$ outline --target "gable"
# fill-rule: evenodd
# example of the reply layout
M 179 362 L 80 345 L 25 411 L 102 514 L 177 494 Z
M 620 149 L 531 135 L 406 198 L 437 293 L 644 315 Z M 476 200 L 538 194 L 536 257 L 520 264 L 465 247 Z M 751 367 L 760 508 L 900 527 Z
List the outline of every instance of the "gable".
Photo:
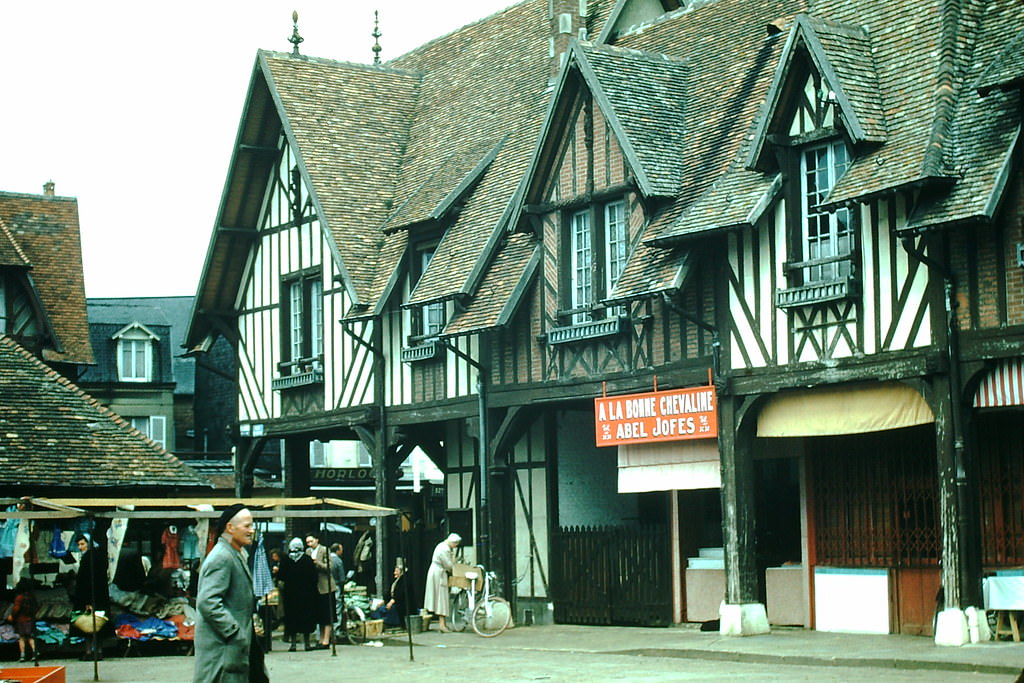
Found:
M 812 136 L 820 132 L 843 130 L 853 143 L 884 143 L 887 137 L 885 118 L 880 99 L 880 92 L 872 55 L 871 41 L 866 31 L 859 27 L 822 21 L 801 13 L 796 17 L 780 58 L 755 135 L 747 163 L 749 168 L 764 170 L 771 164 L 764 151 L 772 135 L 777 135 L 788 139 Z
M 42 358 L 48 362 L 87 365 L 94 361 L 88 330 L 77 199 L 65 197 L 0 192 L 0 219 L 4 222 L 20 253 L 15 258 L 31 264 L 27 279 L 40 305 L 41 325 L 47 328 L 51 336 L 41 349 Z
M 597 42 L 602 43 L 611 43 L 620 35 L 657 20 L 668 12 L 676 10 L 691 4 L 692 0 L 617 0 Z

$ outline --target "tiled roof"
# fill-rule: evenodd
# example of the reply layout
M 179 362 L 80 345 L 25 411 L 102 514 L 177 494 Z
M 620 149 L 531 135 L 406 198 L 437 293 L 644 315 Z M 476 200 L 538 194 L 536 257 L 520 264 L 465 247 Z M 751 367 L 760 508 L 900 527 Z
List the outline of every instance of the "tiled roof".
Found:
M 131 323 L 138 322 L 161 335 L 159 346 L 163 363 L 169 364 L 158 381 L 175 382 L 174 394 L 179 395 L 192 395 L 195 390 L 195 360 L 190 357 L 183 357 L 185 332 L 193 302 L 192 296 L 172 297 L 102 298 L 91 298 L 87 300 L 88 315 L 92 340 L 97 365 L 86 370 L 78 380 L 83 384 L 96 381 L 116 381 L 116 358 L 111 354 L 117 345 L 111 343 L 111 334 Z M 156 329 L 166 330 L 166 334 L 159 333 Z M 101 349 L 101 344 L 106 347 L 106 351 Z
M 983 95 L 996 88 L 1020 87 L 1024 81 L 1024 30 L 1022 28 L 981 74 L 974 83 L 973 87 Z M 1002 27 L 998 27 L 999 33 L 991 37 L 997 40 L 1001 37 Z M 1013 26 L 1005 28 L 1012 30 Z
M 0 218 L 0 266 L 8 266 L 25 267 L 31 265 L 27 257 L 10 232 L 2 218 Z
M 170 486 L 209 487 L 208 480 L 145 437 L 117 415 L 101 405 L 64 377 L 53 371 L 8 337 L 0 334 L 0 486 L 21 486 L 25 491 L 34 486 L 63 486 L 75 488 Z
M 654 53 L 581 43 L 573 48 L 585 77 L 629 156 L 635 156 L 639 167 L 634 169 L 642 187 L 649 195 L 672 196 L 678 192 L 686 159 L 684 147 L 686 124 L 688 66 L 682 61 Z
M 424 303 L 470 292 L 473 288 L 472 276 L 498 239 L 510 203 L 525 170 L 547 102 L 549 25 L 546 0 L 529 0 L 427 44 L 391 62 L 391 66 L 423 73 L 416 113 L 395 196 L 399 202 L 429 186 L 428 178 L 444 180 L 446 175 L 436 171 L 454 153 L 485 151 L 506 140 L 448 230 L 418 283 L 410 303 Z M 378 263 L 388 273 L 398 266 L 398 261 Z M 439 196 L 452 189 L 440 186 L 434 193 Z
M 260 60 L 270 86 L 283 111 L 283 123 L 295 145 L 295 151 L 312 186 L 319 216 L 333 237 L 348 281 L 359 303 L 374 304 L 372 288 L 382 236 L 380 228 L 393 206 L 394 183 L 409 139 L 409 127 L 419 85 L 418 75 L 389 68 L 338 62 L 261 51 Z
M 987 55 L 999 53 L 1003 46 L 1002 41 L 1024 21 L 1024 10 L 1019 5 L 1015 8 L 998 11 L 994 5 L 984 16 L 978 30 L 974 54 L 978 56 L 976 62 L 964 69 L 962 79 L 958 85 L 960 92 L 952 128 L 951 163 L 958 171 L 958 179 L 946 193 L 933 194 L 930 201 L 924 202 L 908 221 L 908 229 L 921 229 L 964 220 L 992 218 L 999 205 L 1012 164 L 1014 152 L 1019 143 L 1021 95 L 1019 91 L 994 90 L 983 96 L 972 86 L 987 63 Z
M 445 329 L 443 336 L 449 337 L 478 332 L 503 326 L 508 323 L 528 286 L 539 262 L 541 247 L 532 236 L 522 233 L 508 235 L 507 241 L 489 268 L 483 284 L 464 311 L 453 318 Z
M 77 199 L 63 197 L 0 192 L 0 216 L 23 255 L 31 265 L 31 276 L 60 347 L 42 350 L 46 361 L 76 364 L 90 364 L 94 360 L 89 338 L 87 320 Z

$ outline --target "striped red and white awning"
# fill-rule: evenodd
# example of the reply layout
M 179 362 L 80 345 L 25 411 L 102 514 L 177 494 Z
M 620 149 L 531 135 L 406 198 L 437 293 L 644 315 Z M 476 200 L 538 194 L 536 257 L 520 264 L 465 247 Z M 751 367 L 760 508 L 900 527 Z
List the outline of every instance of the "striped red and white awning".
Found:
M 1014 358 L 1000 361 L 984 378 L 978 388 L 974 398 L 973 407 L 978 408 L 986 408 L 1024 405 L 1024 358 Z

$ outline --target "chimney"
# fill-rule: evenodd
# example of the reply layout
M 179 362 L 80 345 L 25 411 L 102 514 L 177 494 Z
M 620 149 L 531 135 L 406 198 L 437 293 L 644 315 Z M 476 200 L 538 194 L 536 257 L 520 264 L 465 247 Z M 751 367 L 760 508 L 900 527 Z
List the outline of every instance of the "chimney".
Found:
M 55 183 L 51 180 L 50 180 L 43 184 L 43 191 L 45 196 L 55 196 Z
M 588 40 L 587 21 L 589 13 L 588 0 L 549 0 L 548 5 L 551 31 L 549 39 L 549 52 L 550 64 L 549 83 L 553 84 L 561 70 L 565 60 L 565 55 L 571 39 Z

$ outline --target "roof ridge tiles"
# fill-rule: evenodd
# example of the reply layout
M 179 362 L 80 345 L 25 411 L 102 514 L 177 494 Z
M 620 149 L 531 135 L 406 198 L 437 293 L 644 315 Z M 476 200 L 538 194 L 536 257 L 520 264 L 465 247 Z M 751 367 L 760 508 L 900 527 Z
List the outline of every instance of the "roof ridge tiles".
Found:
M 687 57 L 679 57 L 656 51 L 640 49 L 588 41 L 577 40 L 576 43 L 584 52 L 604 52 L 619 56 L 628 56 L 648 58 L 650 61 L 661 62 L 669 62 L 683 64 L 688 64 L 691 60 Z
M 26 193 L 7 191 L 0 191 L 0 198 L 25 199 L 52 201 L 63 201 L 76 202 L 78 198 L 73 196 L 53 195 L 49 195 L 34 193 Z
M 326 66 L 349 67 L 371 72 L 387 73 L 410 76 L 420 76 L 421 72 L 382 64 L 372 64 L 348 61 L 302 54 L 296 55 L 290 53 L 264 49 L 259 49 L 258 54 L 262 56 L 277 59 L 281 59 L 322 65 Z

